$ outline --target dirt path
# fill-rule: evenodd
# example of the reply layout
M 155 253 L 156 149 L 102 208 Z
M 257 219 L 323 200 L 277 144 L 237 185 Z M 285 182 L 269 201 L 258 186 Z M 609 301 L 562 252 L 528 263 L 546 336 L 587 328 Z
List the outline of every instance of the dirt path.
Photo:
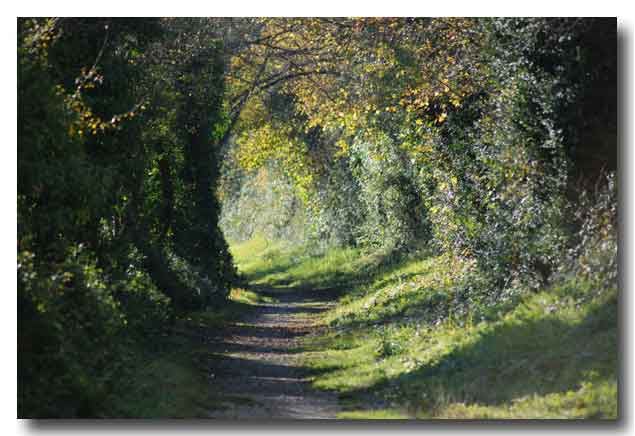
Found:
M 328 294 L 291 289 L 280 290 L 267 289 L 260 292 L 275 297 L 276 302 L 257 305 L 255 311 L 227 328 L 213 346 L 217 357 L 215 372 L 211 377 L 213 396 L 219 399 L 219 407 L 209 413 L 209 417 L 223 419 L 316 419 L 335 418 L 338 409 L 336 395 L 313 390 L 307 380 L 307 370 L 301 366 L 300 346 L 302 337 L 314 332 L 316 316 L 331 304 Z

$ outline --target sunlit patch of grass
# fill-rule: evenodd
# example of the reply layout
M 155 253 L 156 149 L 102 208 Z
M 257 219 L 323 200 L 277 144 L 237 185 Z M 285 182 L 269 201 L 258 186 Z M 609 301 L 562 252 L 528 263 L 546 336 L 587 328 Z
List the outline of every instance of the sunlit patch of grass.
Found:
M 389 409 L 382 409 L 380 410 L 367 410 L 357 411 L 341 412 L 337 414 L 337 418 L 341 419 L 358 420 L 396 420 L 409 419 L 410 417 L 402 411 Z
M 547 292 L 534 296 L 497 322 L 460 325 L 450 320 L 432 328 L 412 324 L 352 329 L 345 337 L 332 336 L 322 345 L 327 351 L 315 351 L 306 361 L 316 370 L 314 385 L 319 388 L 333 390 L 354 398 L 359 397 L 359 405 L 364 403 L 369 392 L 387 405 L 397 404 L 408 409 L 418 418 L 585 418 L 615 418 L 617 413 L 616 375 L 617 361 L 616 299 L 609 295 L 592 303 L 577 306 L 574 299 L 566 302 L 557 293 Z
M 235 287 L 230 291 L 230 295 L 229 297 L 231 301 L 239 303 L 254 305 L 261 303 L 272 303 L 277 300 L 269 295 L 263 295 L 255 292 L 251 290 L 239 287 Z
M 617 401 L 617 382 L 605 380 L 597 382 L 583 382 L 579 389 L 543 395 L 531 395 L 517 398 L 508 403 L 501 405 L 494 405 L 468 404 L 457 402 L 448 404 L 437 410 L 436 414 L 448 419 L 617 419 L 618 406 Z M 417 417 L 422 419 L 433 417 L 424 413 Z
M 602 284 L 574 278 L 540 292 L 525 292 L 506 305 L 474 313 L 454 314 L 452 305 L 457 299 L 457 281 L 468 277 L 472 263 L 443 256 L 430 256 L 418 259 L 386 263 L 380 256 L 364 255 L 357 250 L 334 249 L 317 256 L 308 254 L 302 246 L 289 249 L 277 244 L 254 241 L 234 248 L 249 278 L 266 285 L 323 288 L 337 285 L 343 294 L 335 308 L 321 315 L 320 324 L 330 327 L 305 340 L 302 362 L 311 370 L 311 381 L 316 388 L 338 392 L 343 410 L 337 417 L 352 419 L 386 419 L 393 417 L 429 419 L 592 418 L 614 419 L 617 415 L 617 289 L 602 289 Z
M 430 296 L 448 288 L 446 277 L 452 275 L 448 263 L 441 257 L 409 262 L 376 277 L 373 282 L 352 290 L 340 300 L 340 304 L 323 317 L 323 322 L 332 326 L 326 333 L 308 340 L 304 363 L 313 369 L 313 383 L 316 388 L 337 391 L 346 401 L 344 416 L 365 419 L 365 409 L 370 408 L 372 415 L 387 410 L 406 410 L 408 416 L 426 419 L 449 418 L 473 419 L 490 418 L 589 418 L 615 419 L 617 412 L 617 289 L 597 291 L 597 284 L 574 279 L 538 293 L 528 293 L 514 308 L 500 314 L 498 319 L 475 321 L 468 316 L 462 319 L 447 316 L 434 323 L 420 309 L 427 309 Z
M 359 259 L 359 251 L 351 248 L 332 249 L 322 254 L 313 254 L 305 247 L 291 247 L 282 242 L 269 242 L 260 236 L 248 241 L 231 245 L 231 251 L 239 271 L 251 284 L 264 284 L 290 287 L 299 286 L 306 286 L 324 287 L 335 286 L 346 281 L 351 275 L 355 273 L 354 262 Z
M 252 279 L 255 274 L 260 275 L 282 264 L 283 260 L 287 260 L 288 255 L 282 256 L 284 243 L 280 242 L 270 242 L 264 238 L 258 236 L 248 241 L 229 245 L 235 263 L 241 273 Z
M 378 278 L 370 284 L 362 286 L 342 298 L 337 307 L 325 316 L 325 322 L 342 325 L 358 322 L 366 322 L 379 321 L 392 316 L 411 316 L 421 313 L 424 300 L 432 301 L 450 298 L 447 288 L 448 270 L 451 264 L 445 262 L 443 257 L 406 262 L 384 274 L 377 274 Z M 428 315 L 435 315 L 429 311 Z
M 302 261 L 293 264 L 285 270 L 278 272 L 267 277 L 267 281 L 271 283 L 281 282 L 291 286 L 299 286 L 306 287 L 311 286 L 323 288 L 324 287 L 336 286 L 346 281 L 348 276 L 353 270 L 352 263 L 358 256 L 358 251 L 350 249 L 334 249 L 321 256 L 310 256 L 300 260 Z

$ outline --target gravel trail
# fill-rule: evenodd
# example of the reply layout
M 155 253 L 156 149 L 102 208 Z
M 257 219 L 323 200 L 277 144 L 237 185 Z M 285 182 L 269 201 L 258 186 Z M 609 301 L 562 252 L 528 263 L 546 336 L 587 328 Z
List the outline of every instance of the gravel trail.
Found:
M 317 315 L 333 304 L 330 293 L 297 289 L 277 290 L 270 288 L 259 292 L 276 298 L 276 302 L 257 305 L 254 311 L 227 327 L 213 345 L 215 356 L 214 373 L 209 375 L 214 397 L 219 399 L 218 407 L 208 413 L 210 418 L 227 419 L 334 419 L 338 410 L 337 395 L 313 390 L 307 378 L 307 369 L 301 366 L 301 338 L 314 332 Z

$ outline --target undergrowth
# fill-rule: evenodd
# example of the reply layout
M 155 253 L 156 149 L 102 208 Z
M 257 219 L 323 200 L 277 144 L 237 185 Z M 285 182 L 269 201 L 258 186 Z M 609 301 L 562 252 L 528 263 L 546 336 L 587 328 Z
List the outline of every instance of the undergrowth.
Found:
M 271 298 L 262 296 L 248 289 L 234 287 L 230 294 L 228 303 L 221 308 L 192 313 L 178 320 L 172 328 L 167 330 L 145 349 L 131 348 L 128 360 L 131 370 L 126 373 L 126 377 L 117 384 L 118 389 L 112 393 L 105 417 L 166 418 L 202 418 L 207 416 L 208 412 L 216 407 L 222 407 L 223 399 L 218 397 L 215 393 L 206 388 L 213 373 L 213 354 L 210 348 L 210 342 L 214 334 L 221 334 L 223 326 L 243 315 L 256 304 L 264 302 L 271 302 Z

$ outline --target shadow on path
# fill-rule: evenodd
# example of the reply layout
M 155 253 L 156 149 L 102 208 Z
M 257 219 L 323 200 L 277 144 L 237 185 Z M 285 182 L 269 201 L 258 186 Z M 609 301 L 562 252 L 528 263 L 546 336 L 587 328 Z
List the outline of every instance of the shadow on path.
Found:
M 211 396 L 216 407 L 209 411 L 209 417 L 221 419 L 312 419 L 335 418 L 338 408 L 337 395 L 313 390 L 307 378 L 309 371 L 301 363 L 301 341 L 304 336 L 315 332 L 317 315 L 326 310 L 333 304 L 334 294 L 329 292 L 312 292 L 308 289 L 259 286 L 254 291 L 276 298 L 276 302 L 256 305 L 253 311 L 241 319 L 229 325 L 212 339 L 211 354 L 208 361 Z

